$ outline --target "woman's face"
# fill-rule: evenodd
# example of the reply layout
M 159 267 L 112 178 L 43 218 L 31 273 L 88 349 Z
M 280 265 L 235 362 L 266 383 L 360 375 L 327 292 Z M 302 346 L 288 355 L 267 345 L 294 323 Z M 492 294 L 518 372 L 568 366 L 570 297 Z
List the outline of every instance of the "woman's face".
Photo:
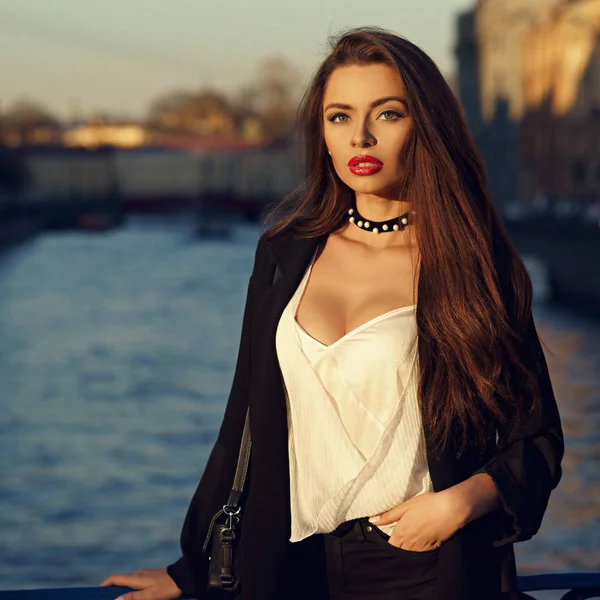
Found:
M 398 186 L 403 167 L 400 158 L 402 148 L 413 126 L 412 117 L 408 115 L 404 88 L 402 80 L 398 73 L 386 64 L 341 66 L 331 74 L 324 91 L 323 112 L 325 145 L 331 154 L 330 158 L 340 179 L 358 194 L 370 194 L 396 200 L 398 196 Z M 363 161 L 369 165 L 360 166 Z

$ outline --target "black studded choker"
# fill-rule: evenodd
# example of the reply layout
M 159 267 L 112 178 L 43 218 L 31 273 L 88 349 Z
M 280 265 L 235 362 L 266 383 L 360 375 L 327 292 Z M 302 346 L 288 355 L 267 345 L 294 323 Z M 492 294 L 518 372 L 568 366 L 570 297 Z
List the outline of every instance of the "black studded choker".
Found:
M 348 209 L 349 222 L 353 223 L 360 228 L 378 234 L 382 232 L 388 232 L 402 230 L 409 224 L 413 222 L 411 214 L 407 212 L 398 217 L 382 221 L 370 221 L 361 216 L 357 209 L 355 200 L 354 199 L 352 208 Z

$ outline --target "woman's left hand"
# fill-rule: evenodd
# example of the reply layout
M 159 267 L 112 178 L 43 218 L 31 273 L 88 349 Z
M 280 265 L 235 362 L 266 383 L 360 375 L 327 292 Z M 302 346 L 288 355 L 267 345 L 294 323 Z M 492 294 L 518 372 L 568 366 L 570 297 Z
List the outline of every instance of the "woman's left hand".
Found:
M 466 518 L 462 513 L 461 508 L 452 495 L 441 492 L 428 492 L 412 498 L 393 508 L 377 516 L 371 517 L 370 522 L 378 526 L 390 524 L 397 521 L 389 540 L 390 544 L 409 551 L 427 551 L 438 547 L 464 525 Z

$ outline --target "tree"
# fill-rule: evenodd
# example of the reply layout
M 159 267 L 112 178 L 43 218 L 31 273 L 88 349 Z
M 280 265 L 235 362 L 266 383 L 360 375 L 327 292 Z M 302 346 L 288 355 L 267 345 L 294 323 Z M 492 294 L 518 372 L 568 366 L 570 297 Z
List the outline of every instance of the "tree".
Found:
M 179 91 L 168 94 L 160 98 L 152 104 L 149 116 L 149 124 L 170 129 L 191 132 L 202 135 L 209 134 L 230 133 L 233 127 L 233 119 L 229 103 L 225 97 L 217 91 L 210 88 L 205 88 L 196 92 L 187 92 Z
M 255 80 L 241 88 L 235 101 L 235 106 L 238 111 L 257 114 L 263 123 L 263 128 L 267 136 L 273 138 L 280 138 L 289 136 L 293 127 L 298 98 L 299 86 L 301 79 L 297 70 L 289 61 L 282 57 L 272 56 L 264 59 L 258 64 Z
M 16 102 L 5 112 L 0 127 L 0 140 L 12 145 L 37 144 L 55 144 L 61 142 L 62 132 L 62 127 L 57 118 L 47 109 L 37 102 L 23 99 Z
M 5 113 L 5 118 L 11 121 L 21 128 L 29 129 L 39 127 L 59 128 L 58 120 L 52 115 L 50 111 L 37 102 L 26 99 L 22 99 L 15 102 Z
M 171 129 L 181 129 L 181 115 L 184 107 L 194 96 L 193 92 L 185 90 L 175 90 L 162 95 L 151 103 L 147 120 L 149 125 Z

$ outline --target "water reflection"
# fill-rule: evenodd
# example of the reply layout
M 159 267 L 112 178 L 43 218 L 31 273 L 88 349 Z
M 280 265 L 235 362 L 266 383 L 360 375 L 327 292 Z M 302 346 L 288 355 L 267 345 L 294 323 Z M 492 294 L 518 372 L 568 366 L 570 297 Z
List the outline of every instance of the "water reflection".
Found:
M 547 346 L 546 353 L 555 392 L 560 409 L 566 441 L 562 480 L 552 497 L 539 535 L 530 541 L 516 546 L 520 572 L 561 571 L 600 571 L 600 546 L 597 541 L 600 530 L 600 330 L 598 323 L 561 312 L 538 309 L 537 318 L 541 324 L 540 333 Z

